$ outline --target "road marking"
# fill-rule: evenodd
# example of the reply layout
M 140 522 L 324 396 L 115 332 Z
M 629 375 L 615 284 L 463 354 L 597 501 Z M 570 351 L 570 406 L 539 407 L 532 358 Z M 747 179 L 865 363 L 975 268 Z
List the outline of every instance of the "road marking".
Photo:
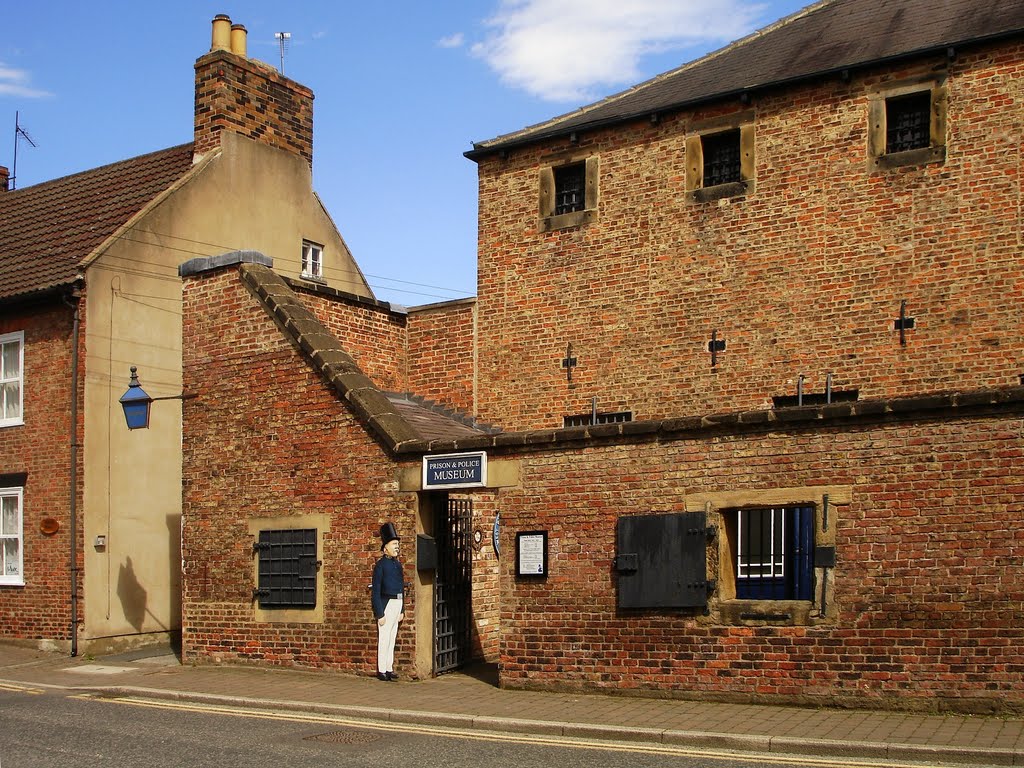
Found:
M 0 690 L 25 693 L 35 695 L 39 695 L 44 693 L 43 689 L 30 687 L 13 683 L 0 682 Z
M 149 708 L 208 713 L 285 722 L 318 723 L 372 730 L 379 730 L 493 742 L 517 743 L 544 746 L 674 756 L 713 758 L 727 761 L 750 762 L 754 759 L 763 764 L 780 764 L 839 768 L 922 768 L 922 762 L 895 762 L 885 759 L 846 759 L 835 757 L 815 757 L 786 753 L 741 752 L 649 743 L 618 742 L 562 736 L 548 736 L 464 729 L 442 726 L 394 722 L 376 722 L 325 714 L 254 709 L 207 703 L 164 700 L 85 693 L 72 698 Z

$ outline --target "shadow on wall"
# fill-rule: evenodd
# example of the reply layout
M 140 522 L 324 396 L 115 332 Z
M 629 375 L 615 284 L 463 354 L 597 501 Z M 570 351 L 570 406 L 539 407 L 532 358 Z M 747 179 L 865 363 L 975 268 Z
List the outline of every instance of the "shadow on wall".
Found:
M 170 585 L 169 628 L 173 630 L 181 629 L 181 619 L 182 563 L 182 515 L 179 513 L 166 516 L 166 522 L 170 547 L 168 583 Z
M 117 592 L 126 619 L 137 632 L 141 632 L 147 609 L 147 592 L 136 577 L 131 557 L 128 557 L 119 569 Z

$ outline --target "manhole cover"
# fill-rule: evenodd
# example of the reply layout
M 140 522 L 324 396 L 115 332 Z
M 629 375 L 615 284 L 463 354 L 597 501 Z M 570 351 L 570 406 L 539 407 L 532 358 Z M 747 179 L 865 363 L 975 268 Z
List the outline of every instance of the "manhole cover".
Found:
M 318 734 L 306 737 L 305 740 L 338 744 L 344 744 L 357 745 L 373 743 L 377 741 L 381 738 L 378 734 L 366 731 L 350 730 L 338 730 L 320 734 Z

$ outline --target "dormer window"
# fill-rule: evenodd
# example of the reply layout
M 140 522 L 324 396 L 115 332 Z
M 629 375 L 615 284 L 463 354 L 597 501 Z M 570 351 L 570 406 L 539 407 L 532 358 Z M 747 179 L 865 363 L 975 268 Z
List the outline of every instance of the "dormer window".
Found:
M 302 244 L 301 269 L 301 277 L 319 280 L 323 280 L 323 246 L 313 242 L 304 240 Z

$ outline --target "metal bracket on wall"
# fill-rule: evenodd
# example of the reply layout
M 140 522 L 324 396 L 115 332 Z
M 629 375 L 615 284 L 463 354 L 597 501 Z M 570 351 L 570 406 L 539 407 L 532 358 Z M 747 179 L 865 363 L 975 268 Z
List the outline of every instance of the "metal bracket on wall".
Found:
M 899 331 L 900 343 L 902 347 L 907 345 L 906 329 L 911 329 L 915 327 L 915 318 L 906 316 L 907 299 L 901 300 L 899 319 L 894 322 L 894 328 Z
M 718 362 L 717 353 L 726 349 L 726 340 L 719 340 L 717 336 L 717 329 L 714 329 L 712 335 L 711 339 L 708 345 L 708 350 L 711 354 L 711 364 L 712 368 L 716 367 Z
M 566 368 L 567 382 L 572 382 L 573 368 L 577 366 L 578 362 L 576 357 L 573 354 L 573 347 L 571 343 L 568 343 L 567 345 L 565 358 L 561 362 L 561 367 Z

